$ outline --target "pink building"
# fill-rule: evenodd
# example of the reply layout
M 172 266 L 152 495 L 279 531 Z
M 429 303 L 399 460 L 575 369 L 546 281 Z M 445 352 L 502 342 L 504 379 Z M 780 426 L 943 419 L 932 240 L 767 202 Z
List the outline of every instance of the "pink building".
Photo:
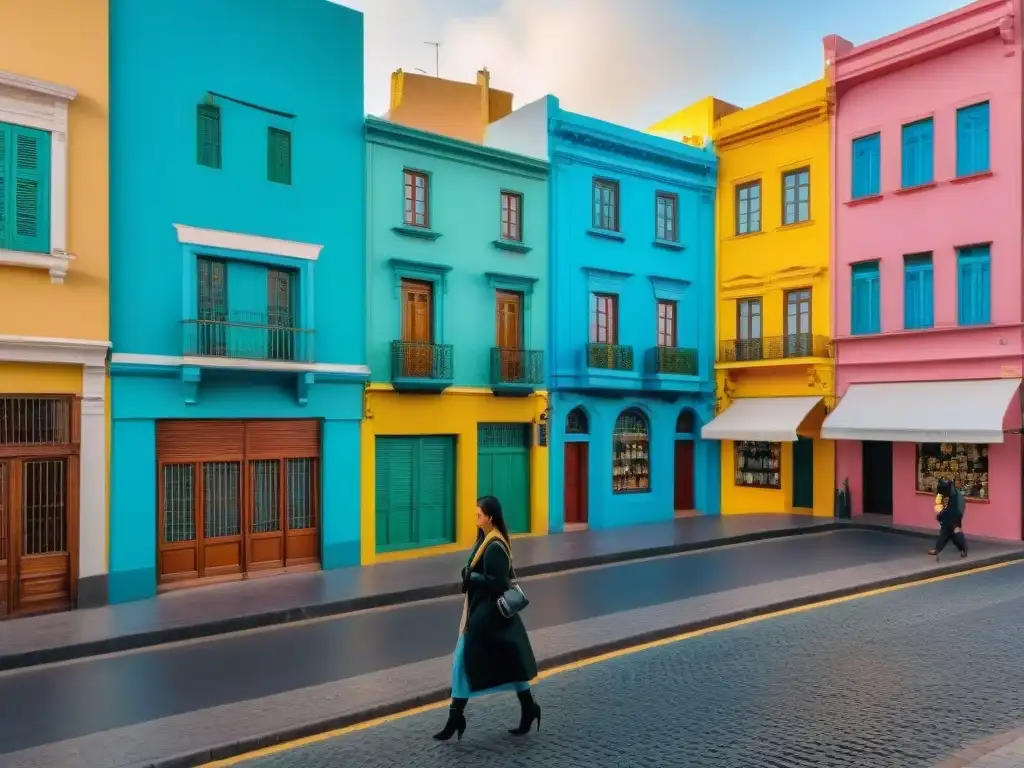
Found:
M 837 440 L 837 482 L 849 481 L 854 513 L 891 514 L 897 524 L 937 528 L 933 506 L 937 479 L 951 477 L 969 497 L 964 529 L 970 535 L 1022 539 L 1022 451 L 1020 385 L 1024 347 L 1022 320 L 1022 89 L 1021 0 L 982 0 L 876 41 L 856 46 L 834 35 L 824 39 L 836 106 L 832 125 L 834 230 L 831 258 L 838 403 L 823 425 L 822 436 Z

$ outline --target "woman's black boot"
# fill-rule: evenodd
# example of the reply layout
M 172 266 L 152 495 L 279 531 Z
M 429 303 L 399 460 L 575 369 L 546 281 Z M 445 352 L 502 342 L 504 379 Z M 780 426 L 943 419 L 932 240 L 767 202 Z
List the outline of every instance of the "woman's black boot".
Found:
M 529 733 L 532 727 L 534 721 L 536 721 L 538 733 L 540 729 L 541 717 L 541 708 L 534 700 L 531 690 L 527 690 L 517 692 L 517 696 L 521 706 L 521 717 L 519 726 L 513 729 L 509 729 L 509 733 L 515 735 L 525 735 Z
M 468 699 L 460 698 L 453 698 L 450 705 L 448 718 L 444 728 L 433 736 L 434 740 L 445 741 L 450 739 L 453 735 L 457 734 L 457 738 L 460 742 L 467 726 L 464 714 L 464 709 Z

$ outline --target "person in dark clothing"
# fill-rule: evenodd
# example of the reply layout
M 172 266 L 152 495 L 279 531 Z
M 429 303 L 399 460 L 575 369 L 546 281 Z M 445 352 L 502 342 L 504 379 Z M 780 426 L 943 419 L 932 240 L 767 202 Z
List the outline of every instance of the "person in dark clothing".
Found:
M 966 501 L 961 491 L 948 479 L 940 479 L 938 484 L 935 508 L 937 513 L 936 518 L 940 525 L 940 531 L 934 548 L 927 553 L 937 557 L 949 541 L 953 542 L 962 557 L 967 557 L 967 546 L 962 527 Z
M 508 731 L 514 735 L 528 735 L 535 721 L 540 730 L 541 708 L 533 698 L 530 683 L 538 674 L 537 664 L 523 622 L 517 614 L 505 619 L 496 603 L 510 587 L 513 574 L 509 533 L 499 500 L 491 495 L 479 499 L 476 512 L 477 538 L 467 566 L 462 571 L 463 591 L 466 595 L 459 637 L 453 659 L 452 696 L 447 722 L 442 730 L 434 735 L 435 740 L 447 741 L 455 734 L 460 741 L 467 726 L 464 710 L 469 698 L 504 691 L 515 691 L 522 708 L 519 726 Z

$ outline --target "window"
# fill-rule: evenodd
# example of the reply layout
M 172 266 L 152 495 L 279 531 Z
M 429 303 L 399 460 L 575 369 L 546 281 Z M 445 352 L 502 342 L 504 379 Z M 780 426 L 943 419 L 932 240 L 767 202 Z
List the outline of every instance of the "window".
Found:
M 221 131 L 221 112 L 218 106 L 210 104 L 199 104 L 197 108 L 197 162 L 201 165 L 220 170 L 222 166 Z
M 852 265 L 851 334 L 866 334 L 877 333 L 881 332 L 880 313 L 880 284 L 879 265 L 877 261 Z
M 644 413 L 635 407 L 622 412 L 616 420 L 613 436 L 613 446 L 612 489 L 614 494 L 650 491 L 650 431 L 648 421 Z
M 611 231 L 619 232 L 619 185 L 616 181 L 594 178 L 593 183 L 593 228 Z
M 294 304 L 294 295 L 295 273 L 289 270 L 275 269 L 267 269 L 267 304 L 268 308 L 266 323 L 268 327 L 267 342 L 268 358 L 274 360 L 295 360 L 296 344 L 305 341 L 295 329 Z
M 51 253 L 50 210 L 50 158 L 51 138 L 48 132 L 16 125 L 0 123 L 0 249 L 33 253 Z
M 880 132 L 854 139 L 852 146 L 852 198 L 855 199 L 880 194 Z
M 958 321 L 960 325 L 974 325 L 990 323 L 990 248 L 987 244 L 958 249 Z
M 762 336 L 761 317 L 762 306 L 760 297 L 737 300 L 737 323 L 735 359 L 738 361 L 757 360 L 761 358 L 761 340 Z
M 287 185 L 291 185 L 292 171 L 292 134 L 288 131 L 270 127 L 268 131 L 267 173 L 269 181 Z
M 656 239 L 665 241 L 678 242 L 677 226 L 678 220 L 678 196 L 674 194 L 665 192 L 656 192 Z
M 781 489 L 781 444 L 773 442 L 747 441 L 735 441 L 734 446 L 734 482 L 735 486 L 774 489 Z
M 430 224 L 429 209 L 429 183 L 428 176 L 424 173 L 405 169 L 404 174 L 404 224 L 409 226 L 429 228 Z
M 523 238 L 522 227 L 522 208 L 523 198 L 521 194 L 506 191 L 502 191 L 500 196 L 501 206 L 501 239 L 522 243 Z
M 904 256 L 904 328 L 909 329 L 931 328 L 934 324 L 933 299 L 933 262 L 931 253 Z
M 783 174 L 783 224 L 787 225 L 809 221 L 809 168 L 799 169 Z
M 801 289 L 787 292 L 785 297 L 786 309 L 786 327 L 784 355 L 788 357 L 797 357 L 810 356 L 812 352 L 811 311 L 811 289 Z
M 757 181 L 737 186 L 736 191 L 736 234 L 739 235 L 757 232 L 761 231 L 761 182 Z
M 657 300 L 657 347 L 673 348 L 677 347 L 677 335 L 676 316 L 677 302 L 668 300 Z
M 575 434 L 582 435 L 589 434 L 589 421 L 586 413 L 581 407 L 577 407 L 568 413 L 566 420 L 566 434 Z
M 961 490 L 966 498 L 976 500 L 989 500 L 989 465 L 988 446 L 983 444 L 942 443 L 944 444 L 917 444 L 916 449 L 917 468 L 916 491 L 920 493 L 936 494 L 938 481 L 942 479 L 949 479 Z
M 617 344 L 617 296 L 608 294 L 592 294 L 590 304 L 590 343 L 605 344 Z
M 990 105 L 988 101 L 957 109 L 957 126 L 956 175 L 960 177 L 990 171 Z
M 227 291 L 227 266 L 225 262 L 207 258 L 201 258 L 197 260 L 198 270 L 198 311 L 195 348 L 198 355 L 227 356 L 227 332 L 228 314 Z
M 934 161 L 933 136 L 933 121 L 931 117 L 902 126 L 902 166 L 901 187 L 906 188 L 932 183 L 934 179 L 933 165 Z

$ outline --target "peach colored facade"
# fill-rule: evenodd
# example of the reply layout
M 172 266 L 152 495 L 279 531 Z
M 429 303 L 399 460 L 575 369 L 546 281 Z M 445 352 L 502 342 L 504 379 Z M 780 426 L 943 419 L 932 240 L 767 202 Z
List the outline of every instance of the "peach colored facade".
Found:
M 834 230 L 832 247 L 833 325 L 836 342 L 836 388 L 840 399 L 854 383 L 1020 378 L 1024 348 L 1022 321 L 1022 99 L 1021 0 L 983 0 L 879 40 L 856 46 L 834 35 L 825 39 L 837 107 L 832 126 Z M 1021 435 L 1006 432 L 1003 443 L 989 445 L 988 502 L 969 503 L 964 525 L 969 535 L 1022 539 Z M 958 247 L 990 244 L 990 322 L 982 325 L 958 326 Z M 914 442 L 895 442 L 892 453 L 892 515 L 896 524 L 936 528 L 932 495 L 916 492 L 916 450 Z M 986 100 L 990 106 L 990 172 L 957 177 L 956 110 Z M 932 252 L 934 326 L 923 330 L 904 330 L 904 256 Z M 902 189 L 901 127 L 928 117 L 933 119 L 934 182 Z M 880 333 L 851 334 L 853 264 L 877 259 L 880 289 Z M 853 199 L 853 139 L 880 132 L 880 192 Z M 849 478 L 854 515 L 865 511 L 863 448 L 867 443 L 843 440 L 837 443 L 837 484 Z M 1004 431 L 1021 428 L 1021 404 L 1017 395 L 1005 415 Z

